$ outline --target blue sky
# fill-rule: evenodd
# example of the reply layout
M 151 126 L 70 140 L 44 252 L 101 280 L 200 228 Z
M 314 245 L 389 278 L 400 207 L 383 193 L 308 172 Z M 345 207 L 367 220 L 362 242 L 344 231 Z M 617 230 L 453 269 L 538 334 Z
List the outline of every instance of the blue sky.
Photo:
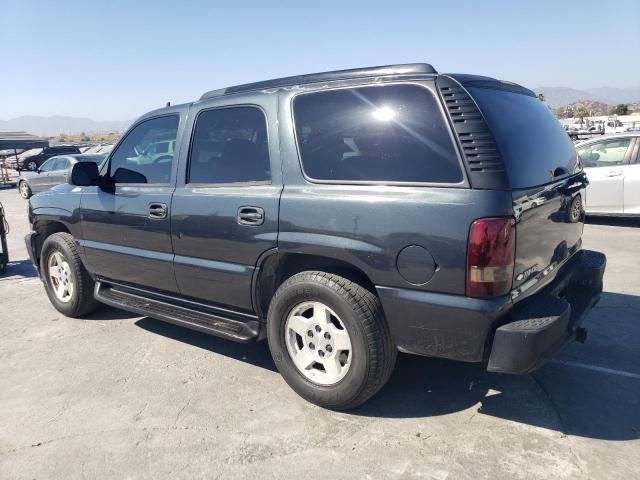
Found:
M 218 1 L 74 0 L 58 1 L 0 0 L 0 58 L 3 64 L 0 79 L 0 120 L 23 115 L 61 115 L 84 116 L 100 120 L 120 120 L 133 118 L 168 101 L 177 103 L 194 100 L 207 90 L 235 84 L 288 75 L 362 66 L 427 61 L 440 71 L 482 74 L 518 82 L 531 88 L 544 85 L 584 88 L 601 86 L 640 87 L 640 0 L 558 1 L 371 1 Z

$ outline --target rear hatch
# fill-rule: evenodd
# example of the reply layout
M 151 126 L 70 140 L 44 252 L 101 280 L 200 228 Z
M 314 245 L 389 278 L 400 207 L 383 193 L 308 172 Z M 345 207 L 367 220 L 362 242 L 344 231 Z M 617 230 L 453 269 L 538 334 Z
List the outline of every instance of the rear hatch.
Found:
M 500 82 L 496 81 L 494 88 L 483 81 L 481 86 L 465 85 L 481 111 L 493 136 L 504 165 L 512 193 L 513 209 L 516 220 L 516 244 L 513 280 L 514 294 L 523 297 L 533 292 L 553 278 L 560 266 L 580 248 L 584 217 L 583 209 L 586 181 L 571 140 L 546 105 L 530 92 L 519 92 L 508 88 L 500 88 Z

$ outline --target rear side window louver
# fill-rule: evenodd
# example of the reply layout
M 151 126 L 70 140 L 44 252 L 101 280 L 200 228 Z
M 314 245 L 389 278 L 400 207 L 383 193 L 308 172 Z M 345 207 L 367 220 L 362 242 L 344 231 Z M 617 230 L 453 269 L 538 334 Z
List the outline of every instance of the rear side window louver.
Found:
M 464 88 L 457 81 L 445 76 L 440 76 L 437 80 L 437 85 L 462 151 L 472 188 L 485 189 L 509 189 L 508 182 L 504 164 L 493 137 L 481 113 L 475 103 Z

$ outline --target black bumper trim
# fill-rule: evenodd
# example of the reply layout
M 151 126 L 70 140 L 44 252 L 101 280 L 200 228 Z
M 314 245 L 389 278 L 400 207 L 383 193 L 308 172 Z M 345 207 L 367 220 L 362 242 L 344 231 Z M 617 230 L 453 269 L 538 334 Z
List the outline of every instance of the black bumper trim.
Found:
M 29 258 L 39 274 L 40 274 L 40 269 L 39 260 L 36 255 L 37 249 L 37 241 L 38 233 L 33 231 L 32 231 L 25 235 L 24 239 Z
M 521 302 L 508 317 L 508 322 L 497 329 L 493 341 L 487 369 L 493 372 L 520 374 L 528 373 L 540 367 L 577 337 L 576 332 L 589 310 L 599 301 L 603 286 L 602 280 L 606 264 L 606 256 L 599 252 L 583 250 L 569 263 L 552 283 L 539 292 Z

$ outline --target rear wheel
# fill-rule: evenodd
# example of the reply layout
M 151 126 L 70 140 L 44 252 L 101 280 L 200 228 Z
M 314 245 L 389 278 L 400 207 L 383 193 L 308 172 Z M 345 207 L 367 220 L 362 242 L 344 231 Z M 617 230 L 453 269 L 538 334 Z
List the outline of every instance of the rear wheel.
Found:
M 99 304 L 93 297 L 94 282 L 91 278 L 81 262 L 74 239 L 70 234 L 61 232 L 52 234 L 46 239 L 42 248 L 40 262 L 45 289 L 52 304 L 58 311 L 69 317 L 77 317 L 87 314 L 96 309 Z
M 28 161 L 25 166 L 26 166 L 26 169 L 30 171 L 36 171 L 38 167 L 37 162 L 35 161 Z
M 323 272 L 314 271 L 296 274 L 280 286 L 273 298 L 269 309 L 267 330 L 270 349 L 275 362 L 285 381 L 303 398 L 322 407 L 337 410 L 344 410 L 353 408 L 365 402 L 385 384 L 392 372 L 397 354 L 377 296 L 363 287 L 340 276 Z
M 20 196 L 24 199 L 29 199 L 32 195 L 31 189 L 30 188 L 28 184 L 24 180 L 19 182 L 18 188 Z

